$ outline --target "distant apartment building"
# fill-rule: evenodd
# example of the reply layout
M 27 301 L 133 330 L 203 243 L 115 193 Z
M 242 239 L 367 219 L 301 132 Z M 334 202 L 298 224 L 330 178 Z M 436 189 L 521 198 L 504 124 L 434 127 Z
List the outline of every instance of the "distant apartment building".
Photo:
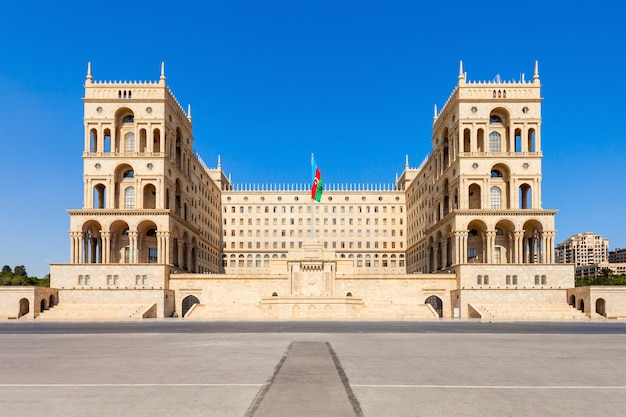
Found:
M 595 234 L 591 232 L 585 232 L 574 235 L 570 237 L 563 242 L 557 245 L 555 251 L 555 259 L 557 263 L 566 263 L 573 264 L 577 267 L 608 262 L 608 256 L 609 239 Z
M 626 263 L 613 263 L 603 262 L 582 266 L 577 266 L 575 269 L 575 276 L 576 280 L 586 277 L 596 278 L 602 276 L 602 270 L 606 268 L 610 269 L 613 275 L 626 275 Z
M 609 263 L 626 263 L 626 248 L 617 248 L 614 250 L 609 252 Z

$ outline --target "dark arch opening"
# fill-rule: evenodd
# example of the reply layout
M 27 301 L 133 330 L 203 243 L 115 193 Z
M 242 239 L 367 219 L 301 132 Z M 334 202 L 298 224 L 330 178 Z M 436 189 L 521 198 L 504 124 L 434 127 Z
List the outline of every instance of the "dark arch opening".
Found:
M 425 301 L 426 304 L 430 304 L 435 310 L 440 318 L 443 317 L 443 301 L 438 297 L 433 295 L 428 297 Z
M 606 301 L 602 298 L 598 298 L 596 301 L 596 313 L 606 317 Z
M 19 313 L 18 317 L 20 317 L 25 315 L 29 313 L 29 300 L 25 298 L 22 298 L 19 302 Z
M 182 317 L 184 317 L 191 307 L 195 304 L 199 304 L 199 302 L 198 298 L 192 295 L 188 295 L 190 296 L 185 297 L 182 302 Z

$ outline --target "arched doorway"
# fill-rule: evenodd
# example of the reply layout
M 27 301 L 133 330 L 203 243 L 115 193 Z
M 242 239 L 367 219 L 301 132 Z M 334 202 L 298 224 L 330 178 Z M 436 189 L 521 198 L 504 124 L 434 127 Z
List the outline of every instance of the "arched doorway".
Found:
M 43 313 L 47 308 L 46 299 L 42 299 L 40 302 L 40 312 Z
M 199 299 L 192 295 L 188 295 L 190 296 L 185 297 L 182 302 L 182 317 L 184 317 L 191 307 L 195 304 L 199 304 Z
M 18 317 L 20 317 L 25 315 L 29 313 L 29 300 L 25 298 L 22 298 L 19 302 L 19 313 Z
M 596 313 L 606 317 L 606 303 L 605 299 L 601 298 L 600 298 L 596 300 L 596 310 L 595 308 Z
M 578 309 L 583 312 L 584 312 L 584 300 L 580 299 L 579 301 L 579 305 Z
M 435 310 L 440 318 L 443 316 L 443 304 L 442 300 L 438 297 L 433 295 L 428 297 L 425 301 L 426 304 L 430 304 Z

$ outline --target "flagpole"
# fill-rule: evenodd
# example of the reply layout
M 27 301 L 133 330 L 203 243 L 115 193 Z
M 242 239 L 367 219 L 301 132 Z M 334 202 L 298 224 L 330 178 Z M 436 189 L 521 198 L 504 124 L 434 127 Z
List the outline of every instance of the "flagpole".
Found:
M 314 211 L 314 204 L 313 206 L 314 199 L 312 193 L 312 184 L 311 187 L 311 205 L 310 203 L 311 211 L 311 240 L 313 243 L 314 235 L 314 214 L 313 209 Z M 311 166 L 313 166 L 314 155 L 312 152 L 311 157 Z

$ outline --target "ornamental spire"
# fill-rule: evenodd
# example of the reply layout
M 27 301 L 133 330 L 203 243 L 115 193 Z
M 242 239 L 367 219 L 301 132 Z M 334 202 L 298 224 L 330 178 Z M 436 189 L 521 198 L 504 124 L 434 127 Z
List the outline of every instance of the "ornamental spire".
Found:
M 166 77 L 165 76 L 164 69 L 165 71 L 164 65 L 164 61 L 162 61 L 161 66 L 161 70 L 160 79 L 161 81 L 165 81 Z
M 88 62 L 87 74 L 86 79 L 90 81 L 92 80 L 92 73 L 91 66 L 91 62 Z
M 458 79 L 459 81 L 463 80 L 464 82 L 465 78 L 465 77 L 463 69 L 463 64 L 461 59 L 459 62 L 459 70 Z
M 535 64 L 534 71 L 533 82 L 537 81 L 538 83 L 539 79 L 538 62 L 536 59 Z

